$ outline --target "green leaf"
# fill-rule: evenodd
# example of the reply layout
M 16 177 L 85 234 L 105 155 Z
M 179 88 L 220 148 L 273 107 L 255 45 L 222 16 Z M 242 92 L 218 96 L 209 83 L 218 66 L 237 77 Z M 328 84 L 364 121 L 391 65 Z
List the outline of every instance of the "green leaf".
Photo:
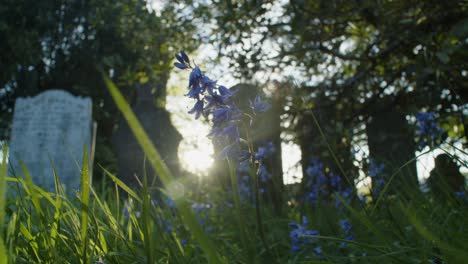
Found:
M 82 258 L 82 263 L 89 263 L 87 252 L 88 244 L 87 233 L 89 212 L 90 180 L 88 164 L 89 161 L 88 158 L 86 146 L 85 145 L 83 157 L 83 161 L 81 173 L 81 204 L 82 202 L 81 209 L 81 240 L 82 246 L 81 250 Z
M 7 167 L 7 154 L 8 148 L 5 146 L 3 150 L 3 158 L 0 165 L 0 263 L 4 263 L 7 264 L 8 262 L 8 255 L 7 250 L 4 244 L 4 235 L 3 237 L 4 232 L 3 227 L 4 229 L 5 213 L 5 203 L 6 189 Z

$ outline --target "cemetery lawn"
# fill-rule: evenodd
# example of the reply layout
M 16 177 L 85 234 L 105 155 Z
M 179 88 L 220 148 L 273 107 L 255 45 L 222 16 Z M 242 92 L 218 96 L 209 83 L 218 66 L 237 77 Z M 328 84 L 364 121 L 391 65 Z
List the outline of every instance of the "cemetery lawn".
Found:
M 141 180 L 141 188 L 134 189 L 127 186 L 105 168 L 101 168 L 110 182 L 110 187 L 96 190 L 90 186 L 88 166 L 84 161 L 81 176 L 81 188 L 70 194 L 65 193 L 60 187 L 59 175 L 54 175 L 56 189 L 52 192 L 47 192 L 34 184 L 25 167 L 22 172 L 23 177 L 8 177 L 5 159 L 0 169 L 0 219 L 3 223 L 0 244 L 0 262 L 5 263 L 375 263 L 468 263 L 468 214 L 466 196 L 453 196 L 446 192 L 444 199 L 434 199 L 427 194 L 408 186 L 387 193 L 388 182 L 381 193 L 365 203 L 354 193 L 335 193 L 326 199 L 319 198 L 312 203 L 302 198 L 298 186 L 291 185 L 280 194 L 285 202 L 280 208 L 274 208 L 266 201 L 249 199 L 242 185 L 231 175 L 233 191 L 225 189 L 208 180 L 201 181 L 181 175 L 174 177 L 165 165 L 116 87 L 107 80 L 112 96 L 128 122 L 148 158 L 148 165 L 156 171 L 165 187 L 162 191 L 151 183 L 145 174 Z M 16 196 L 6 195 L 6 190 L 18 192 Z M 85 152 L 83 160 L 88 160 Z

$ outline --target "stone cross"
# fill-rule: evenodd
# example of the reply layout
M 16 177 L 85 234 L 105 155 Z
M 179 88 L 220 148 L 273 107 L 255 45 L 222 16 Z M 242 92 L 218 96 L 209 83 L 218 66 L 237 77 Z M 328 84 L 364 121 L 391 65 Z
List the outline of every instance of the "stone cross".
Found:
M 15 104 L 10 143 L 9 156 L 10 160 L 9 175 L 19 177 L 23 175 L 20 165 L 20 160 L 25 164 L 34 183 L 47 191 L 54 192 L 55 188 L 53 170 L 54 166 L 59 179 L 68 194 L 80 188 L 80 175 L 84 151 L 86 146 L 89 159 L 90 173 L 92 169 L 92 164 L 96 126 L 92 121 L 92 103 L 90 98 L 76 97 L 63 90 L 49 90 L 34 97 L 24 98 L 18 98 Z

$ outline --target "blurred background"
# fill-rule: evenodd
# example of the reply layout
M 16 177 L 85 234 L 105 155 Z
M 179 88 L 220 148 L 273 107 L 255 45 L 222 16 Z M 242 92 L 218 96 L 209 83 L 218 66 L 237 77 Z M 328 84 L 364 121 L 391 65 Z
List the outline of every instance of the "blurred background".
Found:
M 197 176 L 206 179 L 215 178 L 220 166 L 216 158 L 218 152 L 207 135 L 211 128 L 208 118 L 197 120 L 187 113 L 192 106 L 191 100 L 183 96 L 188 92 L 188 72 L 173 68 L 174 54 L 184 49 L 206 75 L 227 87 L 236 87 L 238 101 L 247 105 L 259 93 L 271 102 L 272 108 L 257 129 L 255 141 L 257 146 L 270 143 L 275 147 L 267 167 L 273 178 L 287 184 L 300 183 L 304 175 L 313 176 L 313 167 L 320 163 L 327 177 L 336 174 L 353 180 L 349 184 L 365 193 L 376 170 L 387 179 L 398 169 L 404 171 L 402 182 L 423 183 L 435 166 L 434 159 L 441 154 L 448 154 L 450 164 L 466 176 L 468 170 L 466 165 L 468 98 L 468 27 L 467 4 L 463 1 L 376 1 L 266 0 L 224 1 L 196 0 L 177 1 L 147 0 L 65 0 L 61 1 L 3 0 L 0 9 L 0 141 L 8 142 L 14 104 L 18 97 L 33 96 L 48 89 L 64 89 L 75 95 L 92 97 L 93 117 L 98 126 L 95 162 L 126 180 L 142 173 L 143 155 L 117 110 L 103 82 L 99 69 L 103 69 L 118 86 L 131 105 L 163 157 L 176 174 Z M 101 184 L 103 179 L 99 166 L 94 166 L 94 184 Z M 136 153 L 131 161 L 125 154 L 130 149 Z

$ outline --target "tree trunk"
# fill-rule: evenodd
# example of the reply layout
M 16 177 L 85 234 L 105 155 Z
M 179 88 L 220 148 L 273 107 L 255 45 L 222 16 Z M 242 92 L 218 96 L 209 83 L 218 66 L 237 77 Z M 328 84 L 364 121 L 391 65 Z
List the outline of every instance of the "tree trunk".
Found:
M 390 176 L 398 170 L 401 166 L 415 158 L 415 146 L 413 132 L 408 124 L 404 114 L 395 109 L 388 109 L 372 113 L 367 125 L 366 129 L 368 140 L 370 158 L 377 164 L 384 164 L 384 168 L 381 176 L 388 182 Z M 417 172 L 416 167 L 416 162 L 413 161 L 402 169 L 395 177 L 391 185 L 391 193 L 405 186 L 418 186 Z

